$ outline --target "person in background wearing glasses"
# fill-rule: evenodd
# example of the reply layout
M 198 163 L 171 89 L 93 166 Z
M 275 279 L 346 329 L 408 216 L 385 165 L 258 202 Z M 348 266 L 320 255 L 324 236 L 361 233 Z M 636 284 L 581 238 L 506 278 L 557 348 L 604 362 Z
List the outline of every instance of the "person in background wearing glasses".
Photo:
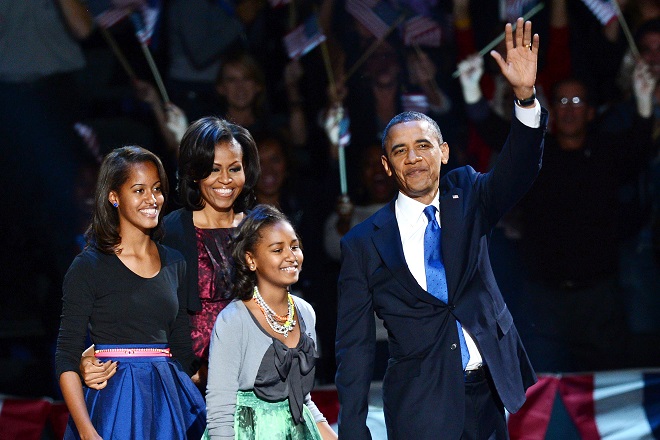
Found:
M 652 97 L 656 81 L 645 62 L 639 61 L 634 71 L 633 80 L 636 109 L 632 128 L 618 134 L 604 131 L 596 122 L 596 109 L 584 83 L 576 77 L 560 81 L 553 88 L 551 118 L 554 122 L 553 132 L 547 136 L 542 169 L 530 191 L 522 201 L 522 250 L 527 272 L 526 294 L 522 296 L 521 333 L 531 360 L 537 371 L 590 371 L 625 367 L 627 323 L 618 283 L 619 207 L 618 191 L 622 184 L 636 177 L 651 151 Z

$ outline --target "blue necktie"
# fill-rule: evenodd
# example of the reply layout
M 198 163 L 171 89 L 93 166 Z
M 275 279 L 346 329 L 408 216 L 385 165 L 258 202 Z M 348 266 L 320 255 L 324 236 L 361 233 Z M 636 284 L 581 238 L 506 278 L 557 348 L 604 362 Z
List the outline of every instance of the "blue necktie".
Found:
M 434 296 L 444 302 L 448 304 L 448 292 L 445 269 L 442 256 L 441 247 L 441 230 L 435 216 L 436 209 L 435 206 L 429 205 L 423 210 L 428 220 L 428 224 L 425 231 L 424 238 L 424 247 L 425 269 L 427 285 L 427 291 Z M 460 322 L 456 321 L 458 331 L 463 369 L 466 368 L 469 358 L 469 353 Z

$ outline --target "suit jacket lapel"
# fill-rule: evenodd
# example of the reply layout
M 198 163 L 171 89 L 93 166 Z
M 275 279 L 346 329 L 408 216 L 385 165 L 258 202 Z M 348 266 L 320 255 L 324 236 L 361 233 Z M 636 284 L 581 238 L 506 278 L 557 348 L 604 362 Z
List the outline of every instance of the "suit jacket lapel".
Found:
M 398 282 L 409 292 L 421 300 L 430 303 L 438 305 L 445 305 L 443 302 L 421 288 L 408 268 L 403 251 L 400 234 L 394 211 L 394 200 L 384 209 L 380 213 L 373 221 L 376 228 L 372 240 L 376 249 L 388 270 L 392 273 L 394 279 Z
M 455 292 L 460 280 L 460 263 L 462 260 L 462 256 L 457 254 L 462 248 L 460 245 L 462 225 L 463 199 L 462 189 L 458 188 L 454 188 L 440 196 L 440 214 L 442 234 L 442 241 L 441 245 L 442 249 L 443 261 L 446 273 L 449 297 L 453 297 L 452 292 Z

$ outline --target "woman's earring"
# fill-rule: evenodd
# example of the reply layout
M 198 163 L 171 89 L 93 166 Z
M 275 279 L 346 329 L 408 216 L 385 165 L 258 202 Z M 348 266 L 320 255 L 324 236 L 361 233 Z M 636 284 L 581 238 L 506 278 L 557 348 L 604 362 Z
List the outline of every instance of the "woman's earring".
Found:
M 117 208 L 118 207 L 118 203 L 117 202 L 113 202 L 112 205 L 113 207 Z

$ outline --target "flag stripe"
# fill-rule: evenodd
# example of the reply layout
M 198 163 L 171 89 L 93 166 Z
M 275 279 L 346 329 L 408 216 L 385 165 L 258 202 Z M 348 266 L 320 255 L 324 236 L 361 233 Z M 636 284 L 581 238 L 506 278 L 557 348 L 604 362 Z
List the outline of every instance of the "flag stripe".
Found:
M 644 393 L 644 406 L 647 418 L 648 421 L 655 438 L 660 439 L 660 373 L 646 373 L 643 375 L 645 384 Z
M 602 0 L 582 0 L 583 2 L 603 25 L 607 24 L 616 16 L 616 12 L 613 6 L 609 0 L 604 1 Z
M 505 17 L 501 17 L 509 22 L 513 22 L 537 5 L 538 0 L 506 0 L 505 13 Z
M 397 13 L 386 3 L 382 0 L 378 2 L 373 0 L 347 0 L 345 8 L 351 15 L 375 36 L 380 39 L 385 37 L 391 25 L 396 21 Z
M 306 54 L 321 43 L 327 39 L 318 26 L 318 21 L 316 15 L 311 15 L 304 23 L 300 25 L 284 37 L 284 43 L 290 58 L 298 58 Z
M 130 14 L 130 9 L 120 9 L 116 10 L 112 9 L 103 12 L 94 18 L 99 26 L 106 29 L 112 26 L 126 17 Z
M 589 375 L 567 375 L 560 380 L 559 389 L 561 398 L 568 413 L 575 424 L 583 440 L 600 440 L 600 436 L 595 421 L 595 408 L 593 398 L 593 376 Z
M 544 440 L 549 426 L 557 389 L 559 385 L 559 378 L 554 376 L 539 377 L 538 382 L 527 390 L 527 400 L 521 409 L 517 413 L 509 415 L 508 422 L 509 431 L 511 439 L 539 440 Z
M 435 21 L 428 17 L 422 16 L 416 16 L 411 19 L 406 21 L 404 25 L 403 34 L 404 43 L 406 46 L 419 45 L 425 45 L 435 47 L 439 47 L 441 38 L 441 29 L 439 24 Z
M 148 0 L 148 2 L 138 11 L 132 13 L 131 18 L 134 24 L 136 30 L 135 35 L 141 43 L 149 44 L 157 23 L 160 10 L 160 0 Z
M 643 399 L 644 381 L 639 371 L 617 371 L 617 372 L 594 373 L 594 389 L 593 396 L 595 407 L 595 418 L 598 431 L 603 440 L 614 440 L 637 439 L 642 440 L 654 438 L 642 403 Z
M 401 96 L 402 107 L 404 111 L 415 111 L 421 113 L 427 113 L 429 109 L 429 105 L 428 100 L 426 95 L 423 94 L 407 93 Z

